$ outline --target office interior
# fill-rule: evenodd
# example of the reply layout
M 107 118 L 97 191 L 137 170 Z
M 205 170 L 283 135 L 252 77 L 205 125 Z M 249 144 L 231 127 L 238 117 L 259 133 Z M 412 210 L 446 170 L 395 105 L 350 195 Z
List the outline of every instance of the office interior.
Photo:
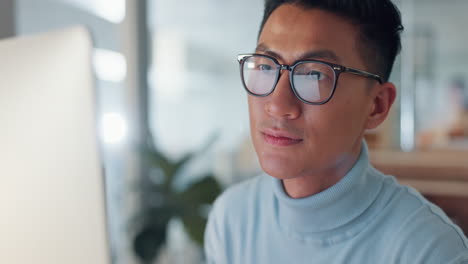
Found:
M 105 167 L 108 226 L 113 264 L 144 263 L 135 251 L 135 236 L 138 231 L 134 226 L 143 204 L 156 206 L 165 201 L 155 188 L 144 192 L 141 183 L 162 184 L 161 170 L 144 162 L 135 149 L 142 144 L 149 144 L 170 161 L 178 161 L 190 153 L 194 153 L 177 176 L 173 188 L 182 191 L 205 175 L 212 175 L 221 189 L 256 175 L 260 170 L 250 139 L 246 95 L 241 85 L 236 58 L 239 53 L 253 51 L 263 10 L 263 0 L 206 0 L 200 1 L 158 0 L 1 0 L 0 5 L 0 39 L 52 30 L 78 24 L 85 25 L 90 31 L 94 40 L 93 63 L 99 100 L 97 111 L 101 121 L 102 157 Z M 398 88 L 398 97 L 388 120 L 378 129 L 367 132 L 366 137 L 374 166 L 415 188 L 440 207 L 468 234 L 468 113 L 468 37 L 462 26 L 467 24 L 468 1 L 458 0 L 437 1 L 433 0 L 395 0 L 402 13 L 405 30 L 402 36 L 402 53 L 397 59 L 391 78 Z M 187 230 L 186 223 L 178 217 L 170 217 L 165 225 L 165 236 L 162 244 L 153 257 L 152 263 L 203 263 L 203 247 Z

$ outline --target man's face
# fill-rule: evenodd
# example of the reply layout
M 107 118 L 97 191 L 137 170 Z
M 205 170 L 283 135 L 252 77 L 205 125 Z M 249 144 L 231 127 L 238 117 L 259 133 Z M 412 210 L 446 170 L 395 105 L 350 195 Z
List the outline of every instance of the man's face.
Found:
M 290 86 L 288 71 L 283 71 L 274 92 L 266 97 L 248 96 L 251 136 L 262 167 L 269 175 L 282 179 L 289 179 L 302 176 L 335 174 L 345 164 L 355 161 L 359 153 L 363 132 L 368 126 L 368 117 L 373 108 L 373 98 L 370 87 L 378 82 L 348 73 L 341 73 L 333 98 L 327 103 L 322 105 L 306 105 L 296 98 Z M 331 13 L 317 9 L 304 9 L 291 5 L 282 5 L 273 12 L 266 23 L 260 35 L 256 52 L 273 56 L 281 63 L 290 65 L 301 59 L 318 59 L 358 69 L 367 70 L 358 50 L 358 28 L 346 20 Z M 323 55 L 319 57 L 303 56 L 312 52 Z

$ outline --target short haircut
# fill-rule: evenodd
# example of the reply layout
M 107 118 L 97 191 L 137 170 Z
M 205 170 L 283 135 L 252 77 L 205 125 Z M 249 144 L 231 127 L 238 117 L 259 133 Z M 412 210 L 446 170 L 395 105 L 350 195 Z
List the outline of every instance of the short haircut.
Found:
M 361 44 L 359 48 L 361 55 L 370 71 L 374 72 L 379 75 L 384 81 L 388 81 L 395 59 L 401 48 L 401 39 L 400 34 L 403 29 L 400 12 L 396 6 L 389 0 L 265 0 L 265 6 L 263 19 L 261 23 L 259 37 L 266 22 L 275 9 L 284 4 L 290 4 L 298 6 L 305 9 L 320 9 L 332 13 L 349 20 L 353 24 L 357 25 L 360 31 L 360 38 Z

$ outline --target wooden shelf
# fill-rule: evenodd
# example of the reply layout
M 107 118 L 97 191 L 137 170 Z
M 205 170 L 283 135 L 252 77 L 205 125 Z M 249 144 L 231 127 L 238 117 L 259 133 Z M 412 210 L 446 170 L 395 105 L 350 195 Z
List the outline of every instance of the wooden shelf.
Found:
M 399 178 L 403 178 L 440 181 L 455 181 L 468 182 L 468 151 L 438 151 L 416 152 L 405 152 L 380 150 L 378 151 L 371 151 L 370 158 L 373 165 L 380 170 L 385 173 L 394 175 Z

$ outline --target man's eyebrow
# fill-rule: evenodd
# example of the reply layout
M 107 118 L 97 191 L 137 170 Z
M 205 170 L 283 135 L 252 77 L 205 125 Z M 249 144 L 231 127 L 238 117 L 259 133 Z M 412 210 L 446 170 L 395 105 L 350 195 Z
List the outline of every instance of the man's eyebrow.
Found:
M 277 53 L 273 51 L 264 44 L 260 44 L 256 47 L 255 51 L 256 53 L 260 52 L 271 56 L 276 58 L 280 60 L 283 60 L 283 58 Z
M 331 50 L 324 49 L 322 50 L 313 50 L 305 52 L 298 57 L 297 60 L 312 59 L 322 59 L 337 63 L 341 62 L 339 58 L 336 54 L 336 53 Z M 255 52 L 261 52 L 267 55 L 269 55 L 284 61 L 281 55 L 274 51 L 270 49 L 265 45 L 263 44 L 259 44 L 256 49 Z
M 336 54 L 336 53 L 330 50 L 317 50 L 313 51 L 309 51 L 302 54 L 301 55 L 299 59 L 323 59 L 331 61 L 337 63 L 341 62 L 340 61 L 339 57 Z

